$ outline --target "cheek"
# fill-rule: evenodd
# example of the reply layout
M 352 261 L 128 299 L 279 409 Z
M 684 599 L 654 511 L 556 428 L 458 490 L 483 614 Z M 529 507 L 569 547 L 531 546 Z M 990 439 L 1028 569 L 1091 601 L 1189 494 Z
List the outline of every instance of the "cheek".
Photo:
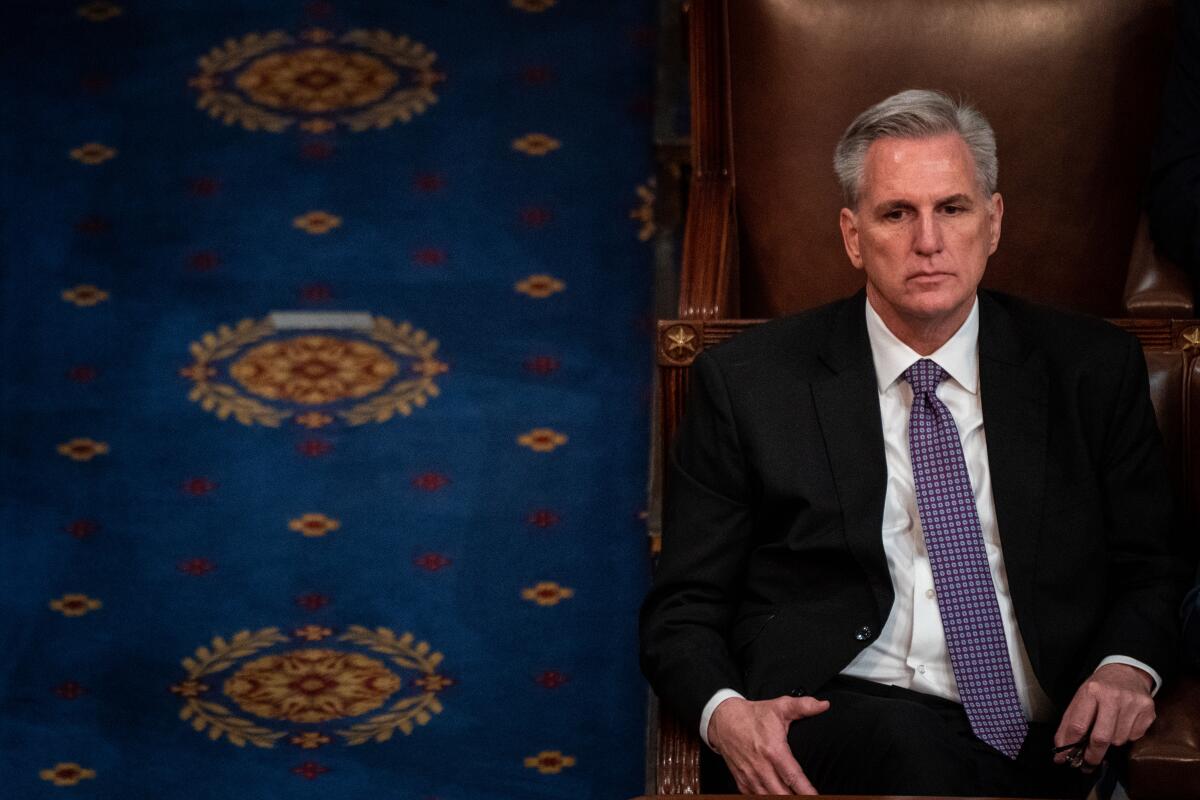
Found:
M 908 251 L 912 236 L 905 226 L 896 225 L 876 232 L 865 240 L 867 250 L 879 258 L 886 260 L 894 260 L 900 258 Z

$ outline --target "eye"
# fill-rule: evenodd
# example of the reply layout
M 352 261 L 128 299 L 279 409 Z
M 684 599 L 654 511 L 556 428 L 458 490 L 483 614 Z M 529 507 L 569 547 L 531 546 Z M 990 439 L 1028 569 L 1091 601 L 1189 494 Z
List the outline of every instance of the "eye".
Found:
M 904 217 L 905 213 L 905 209 L 892 209 L 884 214 L 884 219 L 891 221 L 901 221 Z
M 961 206 L 955 205 L 947 205 L 942 208 L 943 213 L 952 216 L 963 213 L 966 209 Z

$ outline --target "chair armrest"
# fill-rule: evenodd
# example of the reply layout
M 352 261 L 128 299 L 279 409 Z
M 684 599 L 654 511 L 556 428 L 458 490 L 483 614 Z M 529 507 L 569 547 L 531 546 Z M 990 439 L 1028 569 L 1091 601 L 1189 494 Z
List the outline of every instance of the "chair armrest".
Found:
M 1200 675 L 1181 675 L 1175 682 L 1168 684 L 1159 697 L 1157 707 L 1157 719 L 1145 736 L 1133 744 L 1129 758 L 1128 791 L 1131 800 L 1195 800 L 1200 797 Z
M 733 188 L 730 180 L 723 176 L 693 178 L 690 188 L 684 235 L 678 316 L 682 319 L 713 319 L 737 316 L 736 231 L 733 216 Z
M 1129 317 L 1190 318 L 1194 312 L 1193 286 L 1185 271 L 1156 248 L 1150 238 L 1148 216 L 1142 212 L 1135 237 L 1124 294 L 1124 314 Z
M 657 740 L 654 744 L 656 759 L 651 789 L 655 795 L 694 795 L 700 793 L 700 741 L 697 731 L 684 727 L 677 718 L 661 706 L 657 698 L 652 696 L 652 715 L 657 721 Z

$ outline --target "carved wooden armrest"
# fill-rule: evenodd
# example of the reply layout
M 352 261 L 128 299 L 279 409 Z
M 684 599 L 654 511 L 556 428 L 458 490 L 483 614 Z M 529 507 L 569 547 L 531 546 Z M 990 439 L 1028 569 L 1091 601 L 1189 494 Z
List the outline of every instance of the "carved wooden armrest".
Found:
M 694 795 L 700 793 L 700 769 L 699 764 L 701 743 L 696 730 L 682 725 L 670 712 L 660 707 L 655 697 L 658 726 L 656 770 L 653 789 L 656 795 Z

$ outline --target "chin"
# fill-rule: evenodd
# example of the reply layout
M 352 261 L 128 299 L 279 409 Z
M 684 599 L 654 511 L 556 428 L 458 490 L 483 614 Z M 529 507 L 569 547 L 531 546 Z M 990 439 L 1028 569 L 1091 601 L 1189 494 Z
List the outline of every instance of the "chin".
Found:
M 921 298 L 902 307 L 903 311 L 912 318 L 931 322 L 950 317 L 963 308 L 968 301 L 961 298 L 928 297 L 930 298 Z

